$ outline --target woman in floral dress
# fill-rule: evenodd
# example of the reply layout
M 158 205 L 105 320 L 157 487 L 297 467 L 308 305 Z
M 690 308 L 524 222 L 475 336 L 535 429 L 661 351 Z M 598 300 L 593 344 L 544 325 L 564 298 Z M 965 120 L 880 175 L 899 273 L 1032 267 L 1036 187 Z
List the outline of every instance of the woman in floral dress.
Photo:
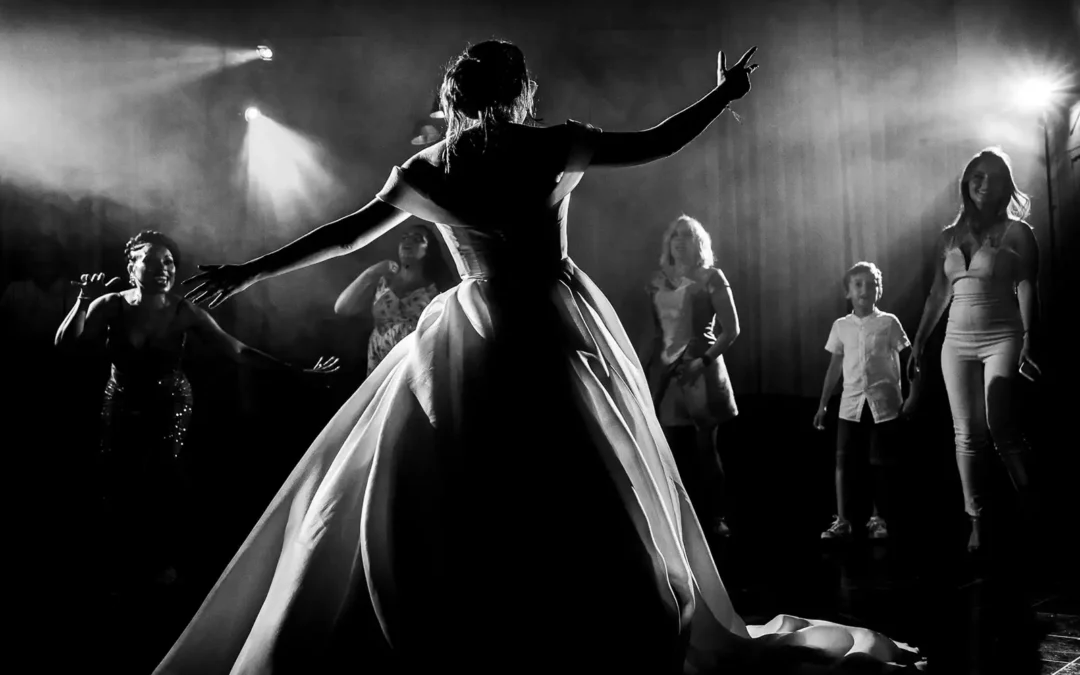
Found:
M 384 260 L 366 269 L 341 293 L 335 304 L 335 313 L 344 316 L 357 316 L 369 311 L 374 321 L 374 327 L 368 340 L 367 359 L 367 375 L 371 374 L 395 345 L 415 330 L 420 314 L 440 291 L 436 281 L 439 256 L 434 252 L 429 256 L 429 246 L 432 241 L 429 229 L 420 223 L 404 230 L 398 248 L 398 261 Z

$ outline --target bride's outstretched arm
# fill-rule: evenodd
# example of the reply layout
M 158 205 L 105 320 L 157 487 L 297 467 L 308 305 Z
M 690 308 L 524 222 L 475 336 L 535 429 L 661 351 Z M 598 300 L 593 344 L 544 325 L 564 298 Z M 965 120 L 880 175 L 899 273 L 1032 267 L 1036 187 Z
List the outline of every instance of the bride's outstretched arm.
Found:
M 185 297 L 194 302 L 207 302 L 209 308 L 214 308 L 230 297 L 257 282 L 325 261 L 349 253 L 365 246 L 408 218 L 409 214 L 383 201 L 375 199 L 353 214 L 319 227 L 276 251 L 239 265 L 199 265 L 201 273 L 185 280 L 184 284 L 197 284 Z
M 749 74 L 758 67 L 748 62 L 758 48 L 754 47 L 747 51 L 735 66 L 728 70 L 723 51 L 718 54 L 717 86 L 702 99 L 649 129 L 635 132 L 606 132 L 597 134 L 590 165 L 623 166 L 640 165 L 675 154 L 703 132 L 727 107 L 731 102 L 744 96 L 750 89 Z
M 355 213 L 320 227 L 279 249 L 247 263 L 256 274 L 259 281 L 313 265 L 338 256 L 347 254 L 365 246 L 408 218 L 409 214 L 376 198 Z

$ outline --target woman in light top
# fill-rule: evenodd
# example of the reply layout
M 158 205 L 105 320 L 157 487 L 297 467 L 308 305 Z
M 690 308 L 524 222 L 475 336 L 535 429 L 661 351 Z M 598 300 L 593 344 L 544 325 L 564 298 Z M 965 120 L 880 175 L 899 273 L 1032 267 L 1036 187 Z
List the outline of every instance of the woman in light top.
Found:
M 995 447 L 1017 491 L 1025 501 L 1030 497 L 1026 443 L 1018 426 L 1013 395 L 1017 374 L 1034 380 L 1041 371 L 1032 359 L 1033 332 L 1038 321 L 1038 245 L 1030 225 L 1024 222 L 1030 200 L 1015 184 L 1008 156 L 998 148 L 987 148 L 971 159 L 965 168 L 959 186 L 961 209 L 954 222 L 943 230 L 936 273 L 913 344 L 908 377 L 916 378 L 925 343 L 948 308 L 946 334 L 941 353 L 941 365 L 954 425 L 956 458 L 964 496 L 965 510 L 971 521 L 968 549 L 975 552 L 981 545 L 983 504 L 979 463 Z
M 659 420 L 667 435 L 699 516 L 710 521 L 711 529 L 719 535 L 729 535 L 725 475 L 717 445 L 718 427 L 737 416 L 738 411 L 723 354 L 736 341 L 740 330 L 738 317 L 729 283 L 721 270 L 715 266 L 710 236 L 700 222 L 683 214 L 671 223 L 664 234 L 659 268 L 648 287 L 655 334 L 640 358 L 649 380 Z M 684 431 L 693 432 L 692 445 L 683 440 Z
M 334 309 L 339 316 L 356 316 L 369 312 L 375 322 L 368 341 L 367 358 L 367 375 L 371 374 L 396 344 L 415 330 L 419 317 L 431 301 L 440 291 L 437 281 L 441 261 L 429 229 L 420 223 L 403 230 L 398 247 L 398 261 L 385 260 L 373 265 L 360 274 L 338 297 Z

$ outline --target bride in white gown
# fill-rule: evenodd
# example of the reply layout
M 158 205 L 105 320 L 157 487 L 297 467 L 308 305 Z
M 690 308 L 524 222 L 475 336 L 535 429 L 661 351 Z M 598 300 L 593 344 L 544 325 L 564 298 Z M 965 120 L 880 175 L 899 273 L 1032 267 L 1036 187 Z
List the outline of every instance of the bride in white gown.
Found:
M 748 627 L 733 609 L 661 431 L 640 364 L 611 304 L 566 254 L 566 224 L 570 195 L 588 166 L 635 166 L 671 155 L 698 136 L 730 103 L 749 92 L 752 48 L 729 71 L 720 52 L 717 85 L 706 97 L 653 128 L 636 133 L 608 133 L 574 122 L 548 127 L 531 124 L 534 87 L 518 47 L 491 40 L 471 47 L 449 67 L 440 91 L 448 136 L 395 169 L 378 197 L 351 216 L 329 223 L 275 252 L 244 264 L 205 267 L 189 297 L 214 307 L 256 282 L 360 249 L 412 215 L 437 224 L 456 260 L 463 282 L 430 302 L 415 332 L 399 343 L 334 417 L 307 451 L 156 672 L 164 674 L 395 672 L 829 672 L 872 663 L 877 673 L 914 660 L 915 651 L 869 630 L 782 616 L 764 626 Z

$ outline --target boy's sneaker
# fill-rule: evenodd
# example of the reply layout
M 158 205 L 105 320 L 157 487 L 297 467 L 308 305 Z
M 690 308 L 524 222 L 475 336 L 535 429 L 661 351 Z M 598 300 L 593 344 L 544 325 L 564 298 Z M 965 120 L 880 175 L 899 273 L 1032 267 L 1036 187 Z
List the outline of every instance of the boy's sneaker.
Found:
M 872 516 L 867 525 L 869 538 L 874 539 L 884 539 L 888 537 L 888 533 L 886 523 L 884 519 L 878 516 Z
M 830 540 L 835 539 L 850 539 L 852 532 L 851 523 L 837 515 L 836 515 L 832 524 L 828 529 L 821 534 L 821 538 Z

